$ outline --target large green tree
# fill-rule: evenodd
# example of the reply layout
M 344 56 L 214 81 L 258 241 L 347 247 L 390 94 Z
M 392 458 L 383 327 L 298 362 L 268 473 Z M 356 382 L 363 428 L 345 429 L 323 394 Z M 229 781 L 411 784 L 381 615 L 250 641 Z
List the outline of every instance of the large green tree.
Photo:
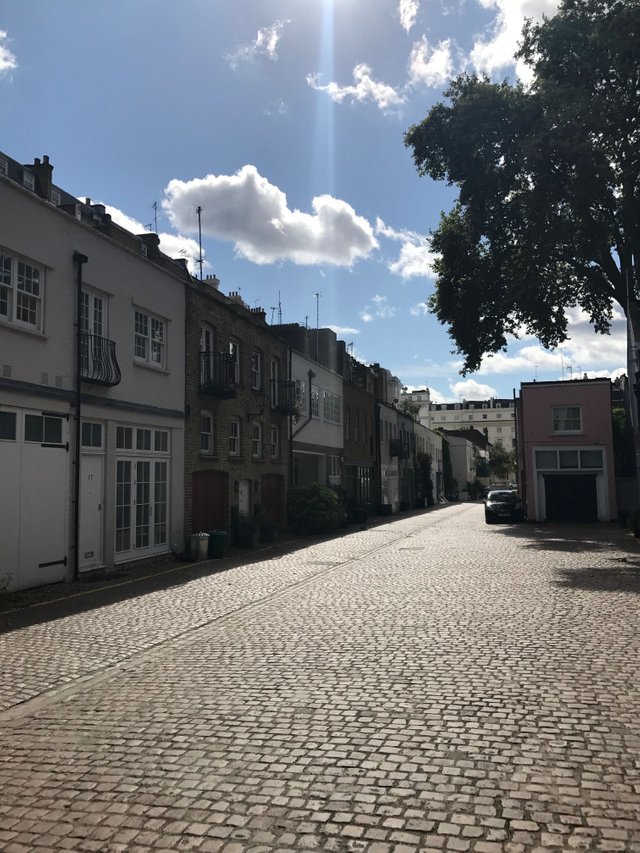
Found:
M 464 360 L 464 373 L 477 369 L 484 354 L 505 349 L 507 337 L 524 327 L 548 347 L 555 347 L 567 337 L 566 309 L 578 305 L 588 313 L 597 332 L 609 332 L 614 301 L 628 314 L 640 339 L 640 0 L 562 0 L 556 17 L 525 26 L 518 55 L 533 71 L 532 85 L 493 83 L 483 77 L 463 75 L 452 81 L 442 101 L 404 135 L 419 173 L 455 186 L 459 191 L 457 202 L 431 234 L 431 248 L 437 253 L 435 290 L 430 302 L 431 309 L 448 330 Z

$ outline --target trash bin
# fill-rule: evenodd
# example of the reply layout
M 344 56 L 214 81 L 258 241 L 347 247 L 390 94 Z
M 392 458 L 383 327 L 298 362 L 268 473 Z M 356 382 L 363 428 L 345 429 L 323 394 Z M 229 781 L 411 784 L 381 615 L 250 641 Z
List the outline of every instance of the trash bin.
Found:
M 225 530 L 217 530 L 216 529 L 208 531 L 208 558 L 224 558 L 224 550 L 227 533 Z
M 190 538 L 190 551 L 192 560 L 199 561 L 207 560 L 209 534 L 204 532 L 198 532 L 192 534 Z

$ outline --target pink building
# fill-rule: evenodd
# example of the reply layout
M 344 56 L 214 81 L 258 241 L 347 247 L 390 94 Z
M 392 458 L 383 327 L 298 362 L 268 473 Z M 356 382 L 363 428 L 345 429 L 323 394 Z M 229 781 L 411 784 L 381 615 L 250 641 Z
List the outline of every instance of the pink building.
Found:
M 570 522 L 608 521 L 617 518 L 611 411 L 611 383 L 609 379 L 584 379 L 567 381 L 522 383 L 516 409 L 518 468 L 520 490 L 528 520 Z

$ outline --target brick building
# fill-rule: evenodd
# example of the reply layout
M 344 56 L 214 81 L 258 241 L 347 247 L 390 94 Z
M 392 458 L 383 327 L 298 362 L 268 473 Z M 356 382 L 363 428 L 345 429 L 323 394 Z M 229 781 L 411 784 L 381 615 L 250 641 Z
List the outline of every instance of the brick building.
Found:
M 253 516 L 261 511 L 280 527 L 284 526 L 288 463 L 289 365 L 287 344 L 265 323 L 265 311 L 248 307 L 236 292 L 226 296 L 218 291 L 219 282 L 214 276 L 201 281 L 192 279 L 186 293 L 186 331 L 185 524 L 187 533 L 232 528 L 240 516 Z

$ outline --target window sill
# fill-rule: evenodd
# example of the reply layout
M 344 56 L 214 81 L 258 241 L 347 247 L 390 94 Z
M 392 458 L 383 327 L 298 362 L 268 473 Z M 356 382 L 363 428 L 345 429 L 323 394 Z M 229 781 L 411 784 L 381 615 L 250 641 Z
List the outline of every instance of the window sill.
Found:
M 160 374 L 169 375 L 170 371 L 168 368 L 149 362 L 144 361 L 140 359 L 134 358 L 133 363 L 135 366 L 150 370 Z
M 0 326 L 5 329 L 28 335 L 43 340 L 47 340 L 48 336 L 41 330 L 24 325 L 8 320 L 3 317 L 0 317 Z

